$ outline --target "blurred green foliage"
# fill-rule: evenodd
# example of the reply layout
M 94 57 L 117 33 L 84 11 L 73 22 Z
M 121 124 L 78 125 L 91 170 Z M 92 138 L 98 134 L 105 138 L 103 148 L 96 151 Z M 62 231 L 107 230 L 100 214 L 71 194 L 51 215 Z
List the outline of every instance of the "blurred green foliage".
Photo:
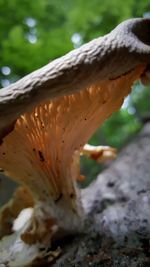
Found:
M 60 56 L 92 39 L 107 33 L 123 20 L 134 17 L 150 17 L 150 2 L 141 0 L 128 0 L 124 1 L 116 0 L 75 0 L 20 0 L 0 0 L 0 82 L 3 87 L 36 69 L 46 64 L 50 61 Z M 143 88 L 139 83 L 135 85 L 133 92 L 127 100 L 123 108 L 111 117 L 91 139 L 91 144 L 104 144 L 114 146 L 120 148 L 132 138 L 142 126 L 142 119 L 145 115 L 149 117 L 150 103 L 150 90 Z M 82 171 L 87 175 L 89 180 L 101 170 L 103 166 L 95 164 L 93 161 L 82 159 Z

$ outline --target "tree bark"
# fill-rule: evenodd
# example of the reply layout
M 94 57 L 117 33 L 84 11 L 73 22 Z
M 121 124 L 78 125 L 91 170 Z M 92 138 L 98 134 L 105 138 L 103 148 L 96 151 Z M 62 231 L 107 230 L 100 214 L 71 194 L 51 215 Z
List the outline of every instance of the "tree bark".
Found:
M 66 238 L 67 243 L 60 243 L 62 254 L 60 258 L 56 260 L 53 264 L 54 267 L 79 267 L 91 266 L 116 267 L 146 267 L 150 266 L 150 249 L 149 245 L 150 231 L 150 213 L 149 211 L 150 197 L 150 123 L 144 126 L 144 128 L 140 134 L 124 149 L 122 151 L 115 162 L 110 167 L 100 174 L 95 182 L 91 184 L 88 188 L 83 190 L 83 204 L 89 212 L 89 216 L 86 225 L 82 234 L 73 238 L 69 242 Z

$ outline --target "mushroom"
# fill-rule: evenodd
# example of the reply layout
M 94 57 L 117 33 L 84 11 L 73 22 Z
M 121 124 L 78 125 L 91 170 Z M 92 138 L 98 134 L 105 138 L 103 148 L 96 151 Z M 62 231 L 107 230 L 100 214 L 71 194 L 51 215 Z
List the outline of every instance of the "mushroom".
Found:
M 81 155 L 87 156 L 89 158 L 94 160 L 98 162 L 105 162 L 107 160 L 115 159 L 117 154 L 117 150 L 114 148 L 112 148 L 108 146 L 94 146 L 89 144 L 85 144 L 80 154 Z
M 81 229 L 83 224 L 86 213 L 82 206 L 82 201 L 80 191 L 76 184 L 76 180 L 80 178 L 80 166 L 79 161 L 80 153 L 92 157 L 93 152 L 97 160 L 104 151 L 105 157 L 114 156 L 115 150 L 102 147 L 96 148 L 85 145 L 98 127 L 115 111 L 119 109 L 126 95 L 128 95 L 132 87 L 133 83 L 146 73 L 147 67 L 150 62 L 150 20 L 146 19 L 133 19 L 124 22 L 109 34 L 101 38 L 96 39 L 85 45 L 71 52 L 65 56 L 52 62 L 43 68 L 32 73 L 19 81 L 0 91 L 0 134 L 1 138 L 0 155 L 0 166 L 6 174 L 19 183 L 27 188 L 32 196 L 35 204 L 33 210 L 30 220 L 19 233 L 20 242 L 24 242 L 24 247 L 35 244 L 36 248 L 34 252 L 37 256 L 37 248 L 39 248 L 39 242 L 45 247 L 49 246 L 50 240 L 56 231 L 75 232 Z
M 1 238 L 6 235 L 11 234 L 13 231 L 13 222 L 18 216 L 21 211 L 29 207 L 33 207 L 34 205 L 33 198 L 28 189 L 24 187 L 20 186 L 22 187 L 19 186 L 14 193 L 12 199 L 10 199 L 10 201 L 4 205 L 3 206 L 0 213 L 0 238 Z

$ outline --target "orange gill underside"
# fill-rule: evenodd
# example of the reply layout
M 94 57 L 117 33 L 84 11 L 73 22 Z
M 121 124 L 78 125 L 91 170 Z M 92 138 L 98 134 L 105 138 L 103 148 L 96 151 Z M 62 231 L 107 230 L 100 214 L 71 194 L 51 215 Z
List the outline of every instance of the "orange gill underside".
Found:
M 31 190 L 34 196 L 42 200 L 45 198 L 51 198 L 56 201 L 62 195 L 75 196 L 75 188 L 74 183 L 80 174 L 78 159 L 80 150 L 96 130 L 114 111 L 118 110 L 122 103 L 124 98 L 130 91 L 135 80 L 139 79 L 145 67 L 141 66 L 125 75 L 114 80 L 103 81 L 93 85 L 86 89 L 71 95 L 61 97 L 47 101 L 35 107 L 33 111 L 25 114 L 18 118 L 14 130 L 5 137 L 0 149 L 0 166 L 4 171 L 7 174 L 19 183 L 24 184 Z

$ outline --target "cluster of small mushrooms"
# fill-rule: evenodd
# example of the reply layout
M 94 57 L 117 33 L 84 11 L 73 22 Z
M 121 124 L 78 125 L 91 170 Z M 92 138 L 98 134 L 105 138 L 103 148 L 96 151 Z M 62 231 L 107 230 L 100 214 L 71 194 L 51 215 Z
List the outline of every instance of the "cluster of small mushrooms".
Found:
M 81 198 L 81 191 L 78 187 L 76 181 L 82 179 L 80 172 L 80 154 L 85 155 L 99 161 L 115 157 L 116 153 L 115 149 L 108 147 L 96 147 L 86 144 L 96 130 L 112 113 L 120 108 L 124 99 L 130 92 L 134 82 L 140 79 L 146 85 L 150 83 L 150 73 L 149 69 L 150 59 L 150 19 L 132 19 L 122 23 L 106 36 L 94 40 L 43 67 L 8 87 L 0 90 L 0 165 L 1 171 L 16 181 L 20 185 L 16 190 L 12 199 L 2 207 L 0 215 L 0 266 L 7 266 L 16 267 L 27 266 L 41 258 L 48 257 L 47 250 L 50 246 L 52 238 L 60 233 L 74 233 L 82 230 L 87 213 Z

